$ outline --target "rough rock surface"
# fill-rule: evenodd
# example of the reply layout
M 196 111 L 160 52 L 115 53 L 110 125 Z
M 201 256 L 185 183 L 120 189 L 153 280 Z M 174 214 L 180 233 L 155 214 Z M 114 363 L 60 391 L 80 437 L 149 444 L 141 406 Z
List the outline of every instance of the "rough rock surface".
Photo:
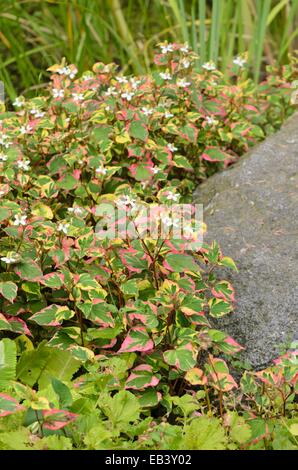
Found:
M 204 204 L 204 218 L 208 231 L 204 241 L 218 240 L 224 255 L 233 257 L 239 269 L 238 273 L 224 272 L 236 289 L 236 308 L 234 313 L 220 320 L 216 325 L 227 331 L 246 348 L 243 355 L 256 369 L 266 366 L 280 351 L 283 346 L 298 338 L 298 112 L 289 120 L 280 131 L 266 140 L 240 159 L 240 161 L 226 170 L 212 177 L 197 189 L 194 195 L 195 202 Z

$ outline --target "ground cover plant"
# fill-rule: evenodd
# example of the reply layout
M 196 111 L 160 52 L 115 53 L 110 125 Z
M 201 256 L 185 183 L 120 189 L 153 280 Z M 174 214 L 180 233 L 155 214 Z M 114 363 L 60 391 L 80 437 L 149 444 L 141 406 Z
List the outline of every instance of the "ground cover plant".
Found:
M 47 94 L 28 100 L 21 96 L 14 101 L 16 112 L 2 112 L 0 124 L 1 205 L 0 276 L 0 448 L 53 449 L 143 449 L 148 448 L 177 449 L 296 448 L 298 419 L 295 415 L 295 395 L 297 391 L 297 352 L 294 345 L 267 370 L 256 372 L 246 370 L 239 379 L 241 364 L 238 355 L 244 346 L 213 326 L 213 319 L 227 315 L 234 309 L 234 291 L 232 285 L 218 275 L 218 268 L 237 269 L 232 259 L 222 253 L 217 243 L 198 245 L 198 239 L 206 228 L 190 223 L 180 238 L 172 238 L 176 222 L 173 211 L 175 203 L 189 203 L 194 186 L 213 173 L 233 163 L 250 147 L 276 129 L 293 110 L 291 85 L 297 74 L 295 60 L 280 71 L 271 69 L 267 80 L 258 85 L 247 77 L 245 56 L 237 56 L 231 65 L 228 80 L 210 61 L 196 67 L 197 57 L 186 44 L 161 43 L 155 58 L 157 72 L 143 76 L 126 76 L 118 73 L 116 65 L 97 63 L 78 79 L 76 67 L 65 62 L 50 67 L 51 80 Z M 143 208 L 156 207 L 155 222 L 166 231 L 167 237 L 151 237 L 143 227 Z M 107 237 L 107 229 L 117 229 L 122 236 L 122 221 L 106 220 L 106 205 L 121 209 L 132 228 L 123 236 Z M 161 203 L 167 215 L 158 213 Z
M 115 60 L 126 73 L 146 73 L 154 68 L 152 57 L 155 44 L 160 41 L 181 42 L 187 41 L 199 56 L 198 61 L 200 65 L 209 60 L 214 60 L 217 66 L 224 72 L 236 54 L 248 51 L 248 67 L 251 75 L 257 81 L 264 75 L 265 65 L 277 63 L 280 65 L 288 63 L 288 53 L 292 53 L 297 47 L 298 19 L 298 0 L 113 0 L 41 0 L 37 1 L 23 0 L 0 0 L 0 78 L 5 84 L 6 95 L 11 99 L 24 90 L 27 96 L 35 96 L 47 83 L 46 68 L 65 56 L 69 62 L 76 63 L 80 73 L 89 68 L 97 61 L 108 63 Z

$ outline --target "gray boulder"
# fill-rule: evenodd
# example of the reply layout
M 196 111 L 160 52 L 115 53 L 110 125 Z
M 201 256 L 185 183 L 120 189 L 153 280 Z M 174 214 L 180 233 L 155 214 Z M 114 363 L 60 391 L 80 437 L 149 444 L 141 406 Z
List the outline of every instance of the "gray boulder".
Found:
M 258 369 L 267 365 L 292 341 L 298 339 L 298 112 L 289 120 L 280 131 L 266 140 L 240 159 L 236 164 L 210 178 L 194 192 L 194 201 L 204 205 L 204 220 L 207 225 L 207 233 L 204 241 L 218 240 L 224 255 L 233 257 L 239 269 L 238 274 L 224 269 L 224 276 L 234 285 L 236 292 L 236 305 L 235 312 L 218 321 L 216 325 L 228 332 L 246 348 L 242 356 Z

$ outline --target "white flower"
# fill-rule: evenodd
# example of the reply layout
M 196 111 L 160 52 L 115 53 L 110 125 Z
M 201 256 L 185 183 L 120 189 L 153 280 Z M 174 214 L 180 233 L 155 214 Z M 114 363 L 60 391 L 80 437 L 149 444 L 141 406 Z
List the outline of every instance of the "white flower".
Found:
M 161 171 L 159 167 L 152 167 L 151 169 L 154 175 L 155 174 L 156 174 Z
M 111 108 L 108 104 L 105 108 L 106 111 L 111 111 Z
M 25 126 L 21 126 L 20 129 L 20 133 L 23 135 L 29 133 L 32 129 L 32 128 L 29 124 Z
M 95 170 L 96 172 L 97 173 L 101 175 L 106 175 L 107 171 L 107 169 L 103 167 L 100 167 Z
M 119 83 L 124 84 L 124 83 L 128 83 L 128 79 L 126 77 L 120 76 L 118 77 L 116 77 L 116 79 Z
M 163 45 L 159 46 L 161 47 L 161 53 L 164 54 L 169 53 L 167 52 L 171 52 L 175 49 L 173 49 L 173 45 L 171 44 L 166 44 L 168 45 Z
M 179 220 L 178 218 L 174 219 L 167 216 L 166 216 L 162 218 L 162 223 L 168 227 L 179 227 Z
M 15 263 L 16 261 L 16 259 L 12 257 L 1 257 L 0 259 L 7 264 Z
M 167 72 L 165 73 L 161 73 L 159 74 L 162 79 L 165 80 L 171 80 L 172 78 L 172 76 Z
M 147 116 L 152 115 L 154 111 L 155 110 L 146 107 L 142 107 L 142 109 L 141 109 L 144 115 Z
M 66 66 L 57 70 L 58 74 L 63 75 L 69 76 L 72 80 L 74 78 L 77 72 L 77 70 L 76 68 L 72 70 L 70 67 Z
M 190 67 L 190 63 L 191 64 L 189 60 L 185 59 L 184 58 L 181 62 L 183 66 L 185 69 Z
M 20 225 L 25 226 L 27 223 L 27 216 L 25 215 L 15 215 L 14 218 L 15 216 L 13 223 L 13 225 L 20 226 Z
M 74 101 L 81 101 L 85 98 L 84 97 L 83 93 L 72 93 L 72 98 L 73 96 Z
M 185 88 L 191 85 L 191 82 L 187 82 L 185 79 L 181 79 L 177 81 L 177 86 L 181 88 Z
M 7 155 L 6 155 L 1 152 L 0 155 L 0 162 L 4 162 L 7 161 L 7 157 L 8 159 Z
M 141 80 L 138 80 L 133 77 L 130 80 L 131 85 L 134 90 L 135 90 L 139 87 L 138 86 L 141 82 Z
M 109 87 L 105 93 L 106 96 L 116 96 L 117 94 L 116 88 L 114 87 Z
M 130 196 L 124 195 L 117 201 L 119 203 L 117 204 L 121 206 L 119 207 L 131 206 L 133 209 L 136 205 L 136 201 L 132 198 Z
M 189 225 L 183 227 L 183 235 L 188 236 L 189 238 L 194 236 L 194 232 L 193 228 Z
M 170 112 L 166 111 L 164 114 L 165 118 L 170 118 L 174 116 L 175 115 Z
M 215 64 L 211 61 L 209 62 L 207 62 L 202 65 L 202 69 L 203 68 L 208 71 L 212 71 L 217 69 L 216 68 Z
M 245 59 L 240 57 L 241 56 L 237 56 L 233 61 L 233 63 L 241 68 L 243 68 L 246 63 L 246 60 Z
M 179 201 L 180 197 L 181 196 L 177 193 L 175 193 L 171 191 L 169 191 L 167 195 L 167 200 L 171 200 L 175 202 Z
M 28 171 L 30 168 L 30 160 L 26 160 L 24 161 L 18 161 L 17 164 L 18 168 L 24 170 L 24 171 Z
M 21 107 L 23 106 L 25 102 L 23 98 L 19 97 L 17 97 L 13 103 L 14 106 L 17 107 Z
M 131 101 L 131 100 L 134 95 L 134 93 L 132 92 L 125 92 L 121 94 L 121 97 L 127 100 L 127 101 Z
M 64 222 L 60 222 L 62 223 L 59 223 L 57 229 L 60 232 L 64 232 L 62 233 L 67 234 L 69 226 L 71 225 L 69 224 Z
M 188 43 L 185 43 L 184 45 L 180 47 L 180 51 L 184 53 L 188 53 L 189 51 L 189 47 Z
M 178 150 L 178 148 L 176 148 L 173 144 L 169 143 L 168 142 L 167 147 L 171 152 L 174 152 Z
M 45 113 L 45 112 L 38 110 L 40 109 L 34 108 L 31 111 L 30 109 L 30 113 L 36 117 L 36 118 L 40 118 L 44 117 Z
M 2 133 L 0 136 L 0 144 L 6 146 L 7 144 L 6 139 L 7 141 L 8 137 L 7 135 Z
M 218 124 L 218 121 L 212 117 L 210 116 L 206 116 L 206 120 L 207 124 L 211 125 L 215 125 Z
M 76 208 L 69 208 L 67 209 L 69 213 L 74 213 L 76 215 L 81 215 L 83 214 L 83 210 L 79 207 L 74 207 Z
M 64 93 L 65 93 L 63 89 L 59 89 L 53 88 L 52 91 L 53 97 L 56 98 L 62 98 L 64 97 Z

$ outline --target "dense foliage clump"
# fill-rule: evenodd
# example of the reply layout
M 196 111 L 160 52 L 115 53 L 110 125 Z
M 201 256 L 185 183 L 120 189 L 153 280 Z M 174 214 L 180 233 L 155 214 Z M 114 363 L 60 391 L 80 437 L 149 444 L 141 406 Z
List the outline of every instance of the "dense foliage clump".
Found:
M 279 126 L 291 112 L 291 82 L 296 74 L 294 66 L 285 67 L 283 76 L 272 75 L 258 87 L 246 78 L 245 58 L 237 57 L 231 70 L 235 85 L 230 85 L 211 62 L 196 70 L 192 68 L 195 56 L 186 45 L 162 44 L 156 59 L 161 71 L 145 78 L 118 76 L 114 65 L 95 64 L 92 70 L 75 80 L 76 68 L 63 63 L 50 68 L 52 81 L 47 95 L 26 101 L 21 96 L 14 102 L 18 112 L 2 114 L 0 136 L 1 195 L 0 212 L 1 230 L 0 253 L 0 328 L 1 332 L 0 405 L 0 447 L 7 448 L 195 448 L 280 447 L 280 435 L 288 448 L 295 447 L 297 431 L 293 405 L 297 376 L 297 354 L 291 350 L 271 368 L 257 373 L 245 372 L 239 385 L 229 370 L 229 357 L 236 357 L 231 364 L 237 368 L 237 356 L 243 347 L 225 333 L 214 328 L 212 321 L 233 311 L 234 291 L 229 282 L 217 278 L 217 267 L 237 269 L 232 259 L 223 255 L 217 243 L 209 245 L 198 243 L 206 227 L 191 220 L 179 238 L 172 237 L 176 222 L 172 206 L 191 201 L 191 193 L 197 183 L 219 169 L 231 164 L 252 145 Z M 107 218 L 106 207 L 121 210 L 130 227 L 123 236 L 122 221 Z M 144 211 L 152 207 L 157 236 L 153 237 L 144 226 Z M 109 237 L 111 228 L 117 234 Z

